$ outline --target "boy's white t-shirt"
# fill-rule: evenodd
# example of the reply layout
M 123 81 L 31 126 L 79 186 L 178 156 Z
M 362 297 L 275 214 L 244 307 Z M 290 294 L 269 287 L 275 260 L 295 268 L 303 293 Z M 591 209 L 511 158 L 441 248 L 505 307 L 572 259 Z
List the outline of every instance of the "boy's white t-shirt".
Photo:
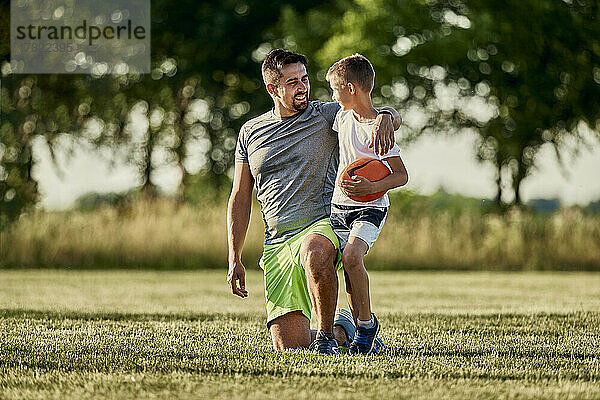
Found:
M 369 144 L 371 139 L 371 134 L 374 122 L 364 123 L 358 121 L 354 116 L 352 110 L 343 111 L 341 109 L 336 115 L 332 128 L 338 133 L 339 147 L 339 165 L 336 178 L 336 182 L 331 203 L 335 204 L 349 206 L 364 206 L 387 207 L 390 205 L 387 193 L 381 197 L 372 201 L 366 202 L 358 202 L 351 199 L 343 193 L 339 185 L 339 179 L 347 165 L 360 158 L 365 157 L 383 160 L 386 158 L 400 156 L 400 151 L 399 147 L 396 143 L 389 152 L 382 156 L 376 155 L 373 148 L 369 148 Z M 390 166 L 384 161 L 385 165 Z

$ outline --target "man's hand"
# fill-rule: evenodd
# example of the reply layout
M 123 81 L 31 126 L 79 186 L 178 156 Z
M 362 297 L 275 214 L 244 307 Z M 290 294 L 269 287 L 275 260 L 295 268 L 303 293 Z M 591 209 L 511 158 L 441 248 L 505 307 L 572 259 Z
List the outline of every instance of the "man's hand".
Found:
M 241 256 L 244 242 L 250 218 L 252 199 L 252 190 L 254 182 L 248 163 L 236 162 L 235 164 L 234 177 L 231 194 L 229 199 L 227 213 L 228 245 L 229 252 L 228 257 L 228 267 L 227 281 L 233 294 L 243 298 L 247 297 L 248 293 L 245 289 L 245 268 L 241 261 Z
M 395 142 L 393 121 L 391 115 L 387 114 L 379 114 L 375 120 L 372 132 L 370 147 L 374 147 L 375 154 L 380 155 L 384 155 L 393 147 Z
M 238 296 L 244 298 L 248 297 L 248 293 L 245 289 L 245 268 L 241 261 L 229 261 L 229 268 L 227 276 L 227 280 L 228 284 L 231 289 L 233 294 Z M 237 285 L 239 280 L 239 286 Z
M 349 180 L 343 180 L 339 183 L 342 190 L 346 195 L 351 196 L 362 196 L 378 192 L 380 190 L 376 190 L 374 183 L 365 178 L 361 176 L 353 176 L 351 181 Z

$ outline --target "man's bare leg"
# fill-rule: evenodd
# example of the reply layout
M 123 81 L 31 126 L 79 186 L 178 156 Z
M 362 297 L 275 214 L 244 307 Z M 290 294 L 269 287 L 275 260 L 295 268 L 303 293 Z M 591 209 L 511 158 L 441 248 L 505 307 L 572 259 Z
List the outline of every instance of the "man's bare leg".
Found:
M 307 348 L 312 341 L 310 327 L 310 322 L 308 318 L 303 315 L 301 311 L 293 311 L 277 318 L 272 321 L 269 326 L 274 348 L 279 351 L 298 348 Z
M 343 327 L 339 326 L 333 326 L 333 335 L 339 345 L 346 343 L 349 339 Z M 311 330 L 311 343 L 315 340 L 317 332 L 316 330 Z
M 338 287 L 338 283 L 335 268 L 336 251 L 333 244 L 327 237 L 317 234 L 310 234 L 303 241 L 300 251 L 301 261 L 305 271 L 310 296 L 317 317 L 318 329 L 330 334 L 332 333 L 334 316 L 337 303 Z
M 310 321 L 299 311 L 294 311 L 277 318 L 271 322 L 269 326 L 274 348 L 279 351 L 298 348 L 307 348 L 315 339 L 317 331 L 309 329 Z M 345 343 L 348 339 L 343 328 L 337 326 L 333 328 L 334 336 L 338 343 Z

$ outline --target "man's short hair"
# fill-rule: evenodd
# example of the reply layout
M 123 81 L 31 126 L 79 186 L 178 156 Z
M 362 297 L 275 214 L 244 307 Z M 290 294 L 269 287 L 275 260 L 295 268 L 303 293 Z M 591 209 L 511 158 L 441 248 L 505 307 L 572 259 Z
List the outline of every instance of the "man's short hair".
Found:
M 281 49 L 274 49 L 267 55 L 262 64 L 262 75 L 265 85 L 272 84 L 277 86 L 281 77 L 283 76 L 282 69 L 285 65 L 300 62 L 306 66 L 308 62 L 306 56 L 293 52 Z
M 364 91 L 369 92 L 373 89 L 375 73 L 373 66 L 367 58 L 360 54 L 357 53 L 353 55 L 342 59 L 333 64 L 329 69 L 326 75 L 327 82 L 336 82 L 345 85 L 350 82 L 359 86 Z

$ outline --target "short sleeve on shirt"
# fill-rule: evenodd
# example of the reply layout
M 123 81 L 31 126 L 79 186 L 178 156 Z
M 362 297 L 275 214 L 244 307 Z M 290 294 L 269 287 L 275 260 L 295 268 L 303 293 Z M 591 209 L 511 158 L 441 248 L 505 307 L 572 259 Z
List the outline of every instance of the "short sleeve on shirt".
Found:
M 334 121 L 332 126 L 332 130 L 336 131 L 334 132 L 339 132 L 339 126 L 340 122 L 339 122 L 341 115 L 341 110 L 337 112 L 334 118 Z
M 240 131 L 236 145 L 235 154 L 235 163 L 249 163 L 248 155 L 247 146 L 245 142 L 247 138 L 246 137 L 244 127 Z
M 394 144 L 394 145 L 386 154 L 378 156 L 380 160 L 393 157 L 400 157 L 400 149 L 398 145 L 399 144 Z
M 318 111 L 324 116 L 330 126 L 333 126 L 336 115 L 341 108 L 338 102 L 327 102 L 315 101 L 313 104 Z

